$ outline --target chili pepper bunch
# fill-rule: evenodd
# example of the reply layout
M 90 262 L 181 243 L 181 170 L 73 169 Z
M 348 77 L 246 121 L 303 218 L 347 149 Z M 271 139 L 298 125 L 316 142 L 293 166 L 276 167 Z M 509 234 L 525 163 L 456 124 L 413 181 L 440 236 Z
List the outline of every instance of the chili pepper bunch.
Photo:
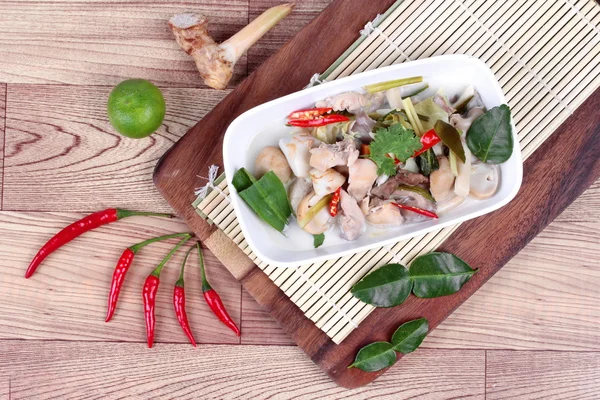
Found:
M 163 268 L 174 254 L 187 242 L 192 238 L 193 234 L 187 233 L 176 233 L 155 237 L 138 243 L 125 249 L 118 260 L 113 273 L 108 300 L 107 312 L 105 321 L 109 323 L 115 312 L 120 292 L 127 273 L 133 262 L 135 255 L 144 247 L 152 243 L 172 238 L 182 238 L 150 274 L 146 279 L 142 291 L 148 347 L 152 348 L 154 340 L 156 296 L 160 282 L 160 275 Z M 25 274 L 26 279 L 31 277 L 45 258 L 60 247 L 86 232 L 129 216 L 140 216 L 147 215 L 167 217 L 171 214 L 165 214 L 140 212 L 118 209 L 108 209 L 87 216 L 63 229 L 55 235 L 40 249 L 31 262 Z M 173 303 L 176 316 L 179 323 L 191 343 L 195 348 L 196 344 L 189 324 L 185 305 L 184 272 L 188 257 L 193 249 L 197 249 L 202 281 L 202 289 L 205 300 L 212 312 L 228 327 L 240 337 L 240 330 L 228 314 L 219 296 L 210 285 L 206 277 L 202 252 L 199 241 L 186 252 L 180 271 L 179 278 L 174 286 L 173 297 Z

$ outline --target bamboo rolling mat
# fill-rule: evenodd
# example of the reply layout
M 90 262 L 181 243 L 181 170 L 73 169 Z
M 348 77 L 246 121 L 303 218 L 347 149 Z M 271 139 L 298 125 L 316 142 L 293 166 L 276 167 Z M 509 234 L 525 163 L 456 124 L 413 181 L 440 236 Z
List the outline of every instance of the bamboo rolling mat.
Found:
M 313 78 L 311 84 L 332 80 L 364 71 L 402 62 L 445 54 L 467 54 L 479 58 L 491 68 L 501 85 L 511 108 L 524 159 L 532 154 L 576 108 L 600 86 L 600 6 L 593 0 L 568 0 L 550 1 L 516 0 L 493 2 L 482 0 L 453 0 L 407 1 L 398 2 L 383 15 L 368 23 L 360 33 L 361 37 L 324 73 Z M 391 262 L 399 262 L 407 266 L 415 256 L 437 249 L 454 231 L 458 225 L 383 247 L 325 262 L 289 268 L 280 268 L 264 263 L 253 254 L 244 238 L 227 196 L 229 192 L 223 175 L 215 181 L 213 190 L 193 203 L 200 215 L 219 228 L 238 245 L 301 310 L 312 321 L 336 343 L 343 341 L 374 309 L 353 297 L 349 291 L 352 285 L 373 269 Z

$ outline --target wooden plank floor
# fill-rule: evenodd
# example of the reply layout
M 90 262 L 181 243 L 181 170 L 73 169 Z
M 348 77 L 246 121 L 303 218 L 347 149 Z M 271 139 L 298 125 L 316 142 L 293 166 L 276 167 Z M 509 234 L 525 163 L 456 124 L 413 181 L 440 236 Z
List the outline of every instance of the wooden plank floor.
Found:
M 147 0 L 125 1 L 70 0 L 64 1 L 0 1 L 0 221 L 0 400 L 31 398 L 310 398 L 434 398 L 598 398 L 600 387 L 600 262 L 597 257 L 600 240 L 600 181 L 596 183 L 480 290 L 426 339 L 422 347 L 368 387 L 350 391 L 335 386 L 291 342 L 209 252 L 206 256 L 208 274 L 234 319 L 242 326 L 243 335 L 239 339 L 213 317 L 200 296 L 198 269 L 186 269 L 189 318 L 200 347 L 191 348 L 176 322 L 170 301 L 171 285 L 176 280 L 178 256 L 165 271 L 158 301 L 157 345 L 149 351 L 145 345 L 140 289 L 144 277 L 170 246 L 166 242 L 142 250 L 128 276 L 117 313 L 111 324 L 104 324 L 106 294 L 114 264 L 123 248 L 153 235 L 187 230 L 180 221 L 151 218 L 133 218 L 88 234 L 51 256 L 30 281 L 22 277 L 30 258 L 51 234 L 83 214 L 109 206 L 161 211 L 170 211 L 151 183 L 152 171 L 158 157 L 228 93 L 206 88 L 195 72 L 193 62 L 177 48 L 165 23 L 173 13 L 192 10 L 205 12 L 212 20 L 211 31 L 221 41 L 277 0 L 155 2 Z M 137 141 L 124 139 L 111 129 L 105 114 L 105 100 L 112 86 L 128 76 L 151 79 L 163 89 L 168 106 L 165 123 L 153 137 Z M 237 84 L 328 4 L 328 0 L 300 0 L 296 11 L 249 52 L 239 63 L 232 86 Z

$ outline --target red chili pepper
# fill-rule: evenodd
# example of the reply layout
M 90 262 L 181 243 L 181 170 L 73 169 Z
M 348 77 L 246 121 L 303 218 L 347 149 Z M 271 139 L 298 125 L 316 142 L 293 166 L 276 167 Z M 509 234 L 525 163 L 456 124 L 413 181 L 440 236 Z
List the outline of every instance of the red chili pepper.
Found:
M 330 201 L 329 208 L 329 214 L 334 218 L 337 214 L 339 209 L 339 205 L 341 194 L 341 187 L 339 187 L 333 194 Z
M 77 221 L 66 227 L 52 237 L 47 243 L 42 246 L 31 262 L 25 274 L 25 278 L 31 277 L 45 258 L 54 251 L 82 234 L 86 232 L 121 219 L 132 216 L 141 216 L 146 215 L 172 217 L 170 214 L 166 214 L 146 212 L 136 212 L 127 210 L 111 208 L 91 214 Z
M 202 280 L 202 289 L 205 300 L 212 312 L 228 327 L 235 332 L 238 337 L 241 334 L 239 329 L 227 312 L 217 292 L 210 285 L 206 278 L 202 253 L 199 241 L 197 247 L 199 255 L 199 262 Z
M 433 212 L 416 207 L 406 205 L 392 202 L 392 204 L 401 209 L 407 210 L 410 211 L 432 218 L 437 219 L 438 215 Z
M 362 143 L 360 146 L 360 155 L 370 155 L 370 146 L 366 144 Z
M 288 121 L 288 125 L 299 127 L 318 127 L 323 126 L 334 123 L 349 121 L 349 117 L 343 115 L 337 114 L 330 114 L 314 119 L 293 119 Z
M 172 256 L 184 243 L 188 241 L 191 236 L 189 234 L 188 237 L 184 237 L 167 255 L 152 272 L 146 279 L 143 288 L 143 301 L 148 347 L 152 348 L 154 340 L 155 314 L 155 308 L 156 296 L 160 281 L 160 275 L 161 271 L 164 266 Z
M 117 264 L 113 273 L 108 301 L 107 313 L 105 322 L 109 322 L 113 316 L 116 309 L 118 299 L 126 274 L 132 263 L 135 255 L 142 248 L 149 244 L 162 240 L 178 237 L 191 236 L 189 233 L 179 233 L 173 234 L 165 235 L 149 239 L 145 241 L 136 244 L 124 250 Z
M 424 134 L 420 137 L 420 141 L 422 145 L 421 149 L 414 153 L 413 158 L 423 153 L 441 141 L 440 137 L 436 133 L 434 129 L 431 129 Z
M 196 343 L 190 328 L 186 311 L 185 304 L 184 277 L 184 270 L 189 254 L 194 247 L 193 246 L 187 251 L 182 264 L 179 278 L 174 287 L 173 298 L 173 302 L 176 316 L 178 321 L 184 332 L 189 339 L 192 345 L 196 348 Z
M 298 110 L 290 114 L 287 118 L 291 120 L 296 119 L 314 119 L 323 115 L 333 110 L 331 107 L 322 107 L 320 108 L 314 108 Z

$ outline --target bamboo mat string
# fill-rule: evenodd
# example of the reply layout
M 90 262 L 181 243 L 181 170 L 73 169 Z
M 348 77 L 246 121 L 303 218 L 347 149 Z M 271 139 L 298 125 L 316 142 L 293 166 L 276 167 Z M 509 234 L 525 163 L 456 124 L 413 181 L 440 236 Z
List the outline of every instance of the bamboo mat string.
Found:
M 581 12 L 580 8 L 575 5 L 570 1 L 572 0 L 565 0 L 565 2 L 582 20 L 595 31 L 596 34 L 600 36 L 600 29 L 589 20 L 589 18 Z
M 373 34 L 376 34 L 384 39 L 388 44 L 399 52 L 407 61 L 411 61 L 411 58 L 407 55 L 403 49 L 399 47 L 396 43 L 377 26 L 376 26 L 381 16 L 379 13 L 373 20 L 368 22 L 360 32 L 360 36 L 365 36 L 367 37 Z
M 338 307 L 337 303 L 330 298 L 323 290 L 309 279 L 303 272 L 300 267 L 296 267 L 295 270 L 306 283 L 315 291 L 333 308 L 335 312 L 339 314 L 351 324 L 354 328 L 358 328 L 358 324 L 344 311 Z

